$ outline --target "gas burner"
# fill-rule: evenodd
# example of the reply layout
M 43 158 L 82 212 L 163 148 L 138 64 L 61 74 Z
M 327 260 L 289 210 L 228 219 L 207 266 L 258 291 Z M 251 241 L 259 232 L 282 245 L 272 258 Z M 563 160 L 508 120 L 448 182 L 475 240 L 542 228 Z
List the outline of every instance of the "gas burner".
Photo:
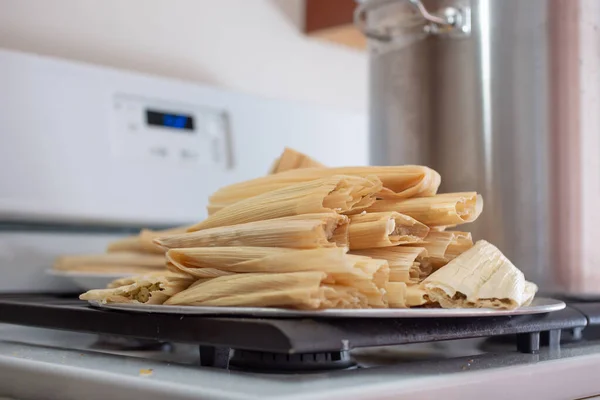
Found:
M 241 350 L 234 350 L 229 362 L 230 367 L 240 370 L 280 373 L 290 373 L 309 372 L 333 370 L 347 369 L 355 367 L 355 363 L 352 360 L 348 351 L 339 351 L 312 353 L 292 354 L 282 354 L 266 352 Z

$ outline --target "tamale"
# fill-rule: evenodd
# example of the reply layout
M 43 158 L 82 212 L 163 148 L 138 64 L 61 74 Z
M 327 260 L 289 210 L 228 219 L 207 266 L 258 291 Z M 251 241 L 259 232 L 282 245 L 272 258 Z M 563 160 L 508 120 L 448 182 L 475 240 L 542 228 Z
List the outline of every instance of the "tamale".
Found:
M 178 272 L 173 272 L 166 270 L 160 270 L 158 271 L 154 271 L 138 275 L 134 275 L 127 277 L 116 279 L 110 282 L 107 286 L 107 288 L 115 288 L 130 285 L 138 281 L 144 277 L 166 277 L 167 279 L 175 281 L 180 280 L 191 280 L 196 279 L 189 275 Z
M 388 304 L 389 308 L 407 308 L 406 299 L 406 293 L 407 287 L 406 283 L 402 282 L 389 282 L 386 287 Z
M 240 201 L 216 212 L 203 221 L 191 227 L 187 231 L 194 231 L 211 228 L 291 216 L 314 213 L 344 213 L 352 210 L 363 209 L 374 203 L 374 195 L 381 190 L 381 182 L 375 177 L 334 176 L 289 186 Z
M 366 213 L 350 216 L 349 237 L 350 249 L 364 249 L 394 246 L 401 244 L 420 242 L 426 237 L 429 231 L 428 227 L 412 218 L 396 212 L 383 212 L 379 213 Z
M 377 248 L 360 250 L 353 250 L 351 254 L 363 255 L 377 259 L 383 259 L 388 262 L 390 271 L 389 276 L 389 281 L 392 282 L 418 283 L 422 277 L 427 275 L 430 271 L 421 271 L 421 263 L 415 262 L 418 257 L 427 258 L 427 251 L 421 247 L 396 246 L 394 247 Z
M 103 303 L 134 303 L 157 304 L 162 304 L 170 297 L 184 290 L 191 285 L 194 279 L 188 276 L 170 274 L 162 276 L 140 276 L 131 284 L 113 288 L 91 290 L 79 296 L 81 300 L 97 300 Z
M 440 175 L 429 167 L 406 165 L 405 166 L 369 167 L 310 168 L 296 169 L 230 185 L 220 189 L 209 198 L 210 212 L 215 212 L 222 208 L 245 199 L 302 182 L 331 177 L 337 175 L 346 175 L 366 177 L 376 176 L 383 182 L 383 187 L 377 196 L 382 198 L 403 199 L 418 196 L 431 196 L 436 193 L 441 181 Z
M 347 288 L 338 292 L 335 287 L 324 283 L 327 277 L 326 273 L 315 271 L 310 272 L 299 272 L 272 274 L 251 273 L 226 276 L 213 279 L 194 286 L 171 297 L 164 303 L 171 305 L 218 306 L 255 307 L 279 307 L 305 309 L 337 308 L 339 306 L 346 308 L 351 305 L 357 308 L 361 306 L 361 297 L 357 295 L 357 292 Z
M 427 254 L 418 257 L 416 261 L 427 263 L 434 271 L 445 265 L 451 260 L 474 245 L 470 233 L 457 231 L 445 231 L 441 232 L 431 231 L 424 240 L 424 243 L 418 244 L 419 247 L 423 247 L 427 250 Z
M 406 288 L 406 293 L 405 302 L 408 307 L 414 307 L 421 306 L 432 303 L 424 287 L 420 284 L 409 284 Z
M 141 230 L 139 234 L 135 236 L 127 237 L 108 243 L 107 252 L 128 252 L 147 253 L 164 254 L 165 249 L 153 243 L 153 240 L 158 237 L 187 232 L 188 227 L 186 226 L 160 230 L 153 230 L 145 229 Z
M 317 271 L 327 273 L 326 283 L 334 285 L 353 287 L 357 289 L 368 298 L 368 305 L 375 307 L 385 307 L 384 290 L 389 274 L 389 268 L 385 260 L 377 260 L 366 257 L 346 255 L 347 248 L 325 248 L 306 250 L 298 250 L 279 248 L 241 247 L 207 247 L 205 248 L 171 249 L 167 252 L 168 268 L 174 271 L 180 271 L 199 278 L 212 278 L 239 273 L 277 273 Z
M 164 255 L 142 253 L 122 252 L 111 253 L 92 255 L 68 255 L 57 257 L 53 267 L 55 270 L 66 271 L 110 272 L 143 272 L 158 268 L 163 269 L 165 266 L 165 259 Z
M 536 285 L 526 282 L 522 272 L 515 267 L 497 248 L 484 240 L 480 240 L 472 247 L 457 257 L 450 261 L 447 265 L 435 272 L 423 281 L 422 285 L 431 300 L 437 302 L 444 308 L 487 308 L 514 309 L 529 303 L 537 289 Z
M 392 200 L 388 199 L 378 200 L 371 206 L 366 211 L 371 212 L 394 211 L 411 216 L 420 222 L 430 227 L 441 226 L 455 225 L 472 222 L 479 216 L 483 208 L 483 198 L 475 192 L 466 192 L 464 193 L 454 193 L 440 194 L 429 197 L 412 198 L 403 200 Z
M 303 249 L 326 247 L 343 247 L 348 246 L 348 217 L 335 213 L 323 213 L 319 214 L 306 214 L 214 228 L 187 233 L 163 237 L 154 240 L 155 243 L 166 249 L 173 248 L 244 246 L 259 247 L 281 247 Z
M 313 159 L 306 155 L 292 149 L 286 147 L 281 155 L 274 163 L 269 172 L 269 174 L 274 174 L 284 172 L 289 170 L 305 168 L 318 167 L 326 167 L 325 165 Z

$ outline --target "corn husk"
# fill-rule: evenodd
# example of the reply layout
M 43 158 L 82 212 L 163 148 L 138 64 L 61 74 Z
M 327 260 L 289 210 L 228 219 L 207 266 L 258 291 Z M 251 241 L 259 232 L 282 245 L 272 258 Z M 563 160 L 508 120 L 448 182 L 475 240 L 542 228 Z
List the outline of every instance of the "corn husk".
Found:
M 419 247 L 423 247 L 427 250 L 427 254 L 422 256 L 418 257 L 418 261 L 429 266 L 435 271 L 448 263 L 448 262 L 473 246 L 472 238 L 470 232 L 448 231 L 438 232 L 434 231 L 429 233 L 425 239 L 425 243 L 418 244 Z
M 174 282 L 178 280 L 184 280 L 186 281 L 195 279 L 189 275 L 181 273 L 178 273 L 166 270 L 161 270 L 159 271 L 153 271 L 145 273 L 138 275 L 134 275 L 113 280 L 107 286 L 107 288 L 116 288 L 133 284 L 138 281 L 144 277 L 151 277 L 149 278 L 158 277 L 164 277 L 169 280 Z
M 408 307 L 413 307 L 422 306 L 427 304 L 431 304 L 432 302 L 429 297 L 427 292 L 424 288 L 421 283 L 419 284 L 411 284 L 407 285 L 406 292 L 406 303 Z
M 405 282 L 389 282 L 386 287 L 388 304 L 388 308 L 407 308 L 406 299 L 406 294 L 407 286 Z
M 90 272 L 112 273 L 114 272 L 137 273 L 142 273 L 165 268 L 165 259 L 164 255 L 140 253 L 121 252 L 111 253 L 92 255 L 68 255 L 57 257 L 53 266 L 54 270 L 65 271 Z
M 269 174 L 274 174 L 296 169 L 316 167 L 326 167 L 325 165 L 313 159 L 306 155 L 292 149 L 286 147 L 281 155 L 274 163 L 269 172 Z
M 174 305 L 217 306 L 258 307 L 280 307 L 302 309 L 344 308 L 362 308 L 367 306 L 364 298 L 356 289 L 326 284 L 327 274 L 323 272 L 313 271 L 311 272 L 299 272 L 272 274 L 250 273 L 219 277 L 196 285 L 171 297 L 165 304 Z
M 382 259 L 387 261 L 389 265 L 389 282 L 394 282 L 417 283 L 431 272 L 430 268 L 421 269 L 421 263 L 416 262 L 417 257 L 427 258 L 427 251 L 421 247 L 396 246 L 394 247 L 379 248 L 359 250 L 354 250 L 350 253 L 370 257 L 377 259 Z
M 193 278 L 187 276 L 170 274 L 161 276 L 138 276 L 133 283 L 115 288 L 99 289 L 91 290 L 79 296 L 81 300 L 96 300 L 105 303 L 133 303 L 156 304 L 162 304 L 172 296 L 186 289 L 192 284 Z
M 484 240 L 480 240 L 471 248 L 452 260 L 445 266 L 432 274 L 422 282 L 422 286 L 431 300 L 437 302 L 444 308 L 487 308 L 514 309 L 530 303 L 537 288 L 534 284 L 526 282 L 522 272 L 515 267 L 497 248 Z
M 152 242 L 156 238 L 164 236 L 187 232 L 188 226 L 183 227 L 179 227 L 168 229 L 155 231 L 155 230 L 144 229 L 140 231 L 139 235 L 124 238 L 108 243 L 107 252 L 131 252 L 146 253 L 163 254 L 166 250 Z
M 155 243 L 166 249 L 175 248 L 208 247 L 246 246 L 257 247 L 282 247 L 302 249 L 325 247 L 348 247 L 348 217 L 335 213 L 321 213 L 319 214 L 305 214 L 296 216 L 279 218 L 242 224 L 213 228 L 155 239 Z
M 174 271 L 186 273 L 200 279 L 208 279 L 242 273 L 269 273 L 312 272 L 317 271 L 327 273 L 327 284 L 351 287 L 355 288 L 367 297 L 369 305 L 375 307 L 385 307 L 385 287 L 389 274 L 389 268 L 385 260 L 376 260 L 366 257 L 346 255 L 347 248 L 324 248 L 308 250 L 297 250 L 281 248 L 241 247 L 231 247 L 213 248 L 202 248 L 172 249 L 167 252 L 168 268 Z
M 395 246 L 401 244 L 420 242 L 426 237 L 429 231 L 428 227 L 412 218 L 395 212 L 384 212 L 380 213 L 366 213 L 350 216 L 349 237 L 350 249 L 363 249 Z
M 366 210 L 370 212 L 395 211 L 411 216 L 422 223 L 430 227 L 455 225 L 472 222 L 479 216 L 483 208 L 483 198 L 475 192 L 467 192 L 463 193 L 456 193 L 440 194 L 430 197 L 413 198 L 404 200 L 379 200 Z
M 366 177 L 376 176 L 383 182 L 383 187 L 378 194 L 380 198 L 403 199 L 418 196 L 432 196 L 437 192 L 441 179 L 437 172 L 427 167 L 408 165 L 404 166 L 384 167 L 350 167 L 328 168 L 306 168 L 292 170 L 231 185 L 220 189 L 209 198 L 209 212 L 215 212 L 229 205 L 251 197 L 292 185 L 317 179 L 321 179 L 339 175 L 346 175 Z
M 314 213 L 329 213 L 333 212 L 342 213 L 366 208 L 374 202 L 374 195 L 381 190 L 381 182 L 375 177 L 334 176 L 327 178 L 297 184 L 249 198 L 229 206 L 211 215 L 205 220 L 188 229 L 188 231 L 194 231 L 211 228 L 291 216 Z

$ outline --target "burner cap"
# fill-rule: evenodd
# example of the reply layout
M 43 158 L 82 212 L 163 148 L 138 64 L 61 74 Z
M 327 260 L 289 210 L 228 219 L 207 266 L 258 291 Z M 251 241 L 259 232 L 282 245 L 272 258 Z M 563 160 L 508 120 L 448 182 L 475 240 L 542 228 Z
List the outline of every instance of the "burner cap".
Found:
M 355 365 L 350 356 L 349 351 L 322 352 L 318 353 L 286 354 L 241 350 L 234 350 L 233 355 L 230 360 L 230 366 L 237 369 L 241 369 L 251 371 L 255 371 L 279 373 L 294 372 L 310 372 L 328 370 L 333 370 L 350 368 Z

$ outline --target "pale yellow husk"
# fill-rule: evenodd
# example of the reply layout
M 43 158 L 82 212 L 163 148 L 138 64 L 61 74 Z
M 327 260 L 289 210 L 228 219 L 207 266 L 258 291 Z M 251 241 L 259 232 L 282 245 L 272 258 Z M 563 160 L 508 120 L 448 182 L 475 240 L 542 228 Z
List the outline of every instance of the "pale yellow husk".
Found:
M 381 190 L 381 181 L 373 176 L 365 178 L 339 175 L 322 179 L 299 183 L 243 200 L 220 210 L 201 222 L 188 229 L 188 231 L 194 231 L 211 228 L 304 214 L 333 212 L 340 213 L 364 209 L 373 203 L 375 194 Z
M 193 283 L 193 278 L 180 275 L 165 275 L 161 276 L 138 276 L 133 283 L 115 288 L 99 289 L 91 290 L 79 296 L 81 300 L 96 300 L 105 303 L 133 303 L 156 304 L 162 304 L 172 296 L 186 289 Z
M 130 237 L 126 237 L 109 243 L 107 248 L 107 252 L 130 252 L 147 253 L 164 254 L 165 249 L 153 243 L 153 240 L 158 237 L 187 232 L 188 227 L 186 226 L 162 230 L 156 230 L 142 229 L 138 235 Z
M 470 232 L 450 231 L 442 231 L 444 232 L 431 231 L 424 240 L 424 243 L 418 244 L 419 247 L 423 247 L 427 250 L 427 254 L 418 257 L 418 261 L 436 270 L 447 264 L 448 262 L 473 246 L 472 236 Z
M 142 273 L 165 268 L 165 259 L 164 254 L 154 254 L 123 252 L 110 253 L 93 255 L 68 255 L 57 257 L 54 264 L 53 269 L 61 271 L 94 272 L 111 272 Z
M 316 167 L 326 167 L 325 165 L 298 151 L 286 147 L 280 157 L 276 159 L 269 172 L 269 174 L 274 174 L 296 169 Z
M 431 227 L 455 225 L 472 222 L 481 214 L 483 207 L 483 198 L 475 192 L 466 192 L 462 193 L 454 193 L 440 194 L 429 197 L 412 198 L 404 200 L 379 200 L 366 210 L 370 212 L 395 211 L 411 216 L 422 223 Z
M 480 240 L 471 248 L 452 260 L 445 266 L 432 274 L 422 282 L 423 287 L 427 292 L 428 297 L 445 308 L 488 308 L 513 309 L 530 303 L 537 289 L 534 284 L 526 282 L 522 273 L 494 246 L 484 240 Z
M 342 308 L 361 308 L 367 306 L 365 298 L 356 289 L 326 284 L 327 274 L 322 272 L 313 271 L 311 272 L 300 272 L 269 274 L 254 273 L 225 276 L 203 282 L 177 294 L 167 300 L 165 304 L 174 305 L 217 306 L 258 307 L 279 307 L 303 309 Z
M 395 246 L 401 244 L 420 242 L 426 237 L 429 231 L 428 227 L 412 218 L 395 212 L 383 212 L 379 213 L 366 213 L 350 216 L 349 237 L 350 249 L 364 249 Z
M 319 214 L 304 214 L 296 216 L 279 218 L 208 229 L 182 234 L 163 237 L 155 239 L 155 243 L 166 249 L 173 248 L 212 247 L 244 246 L 261 247 L 283 247 L 305 249 L 324 247 L 348 247 L 348 217 L 335 213 L 321 213 Z
M 187 281 L 196 279 L 189 275 L 178 272 L 174 272 L 166 270 L 162 270 L 158 271 L 152 271 L 147 273 L 143 273 L 138 275 L 134 275 L 127 277 L 116 279 L 110 282 L 107 286 L 107 288 L 118 288 L 118 287 L 130 285 L 138 281 L 144 277 L 157 277 L 159 278 L 163 277 L 169 280 L 174 282 L 183 280 Z
M 368 297 L 368 305 L 375 307 L 385 307 L 385 287 L 389 274 L 389 268 L 385 260 L 375 260 L 367 257 L 351 256 L 346 254 L 347 248 L 324 248 L 308 250 L 297 250 L 281 248 L 235 247 L 211 248 L 206 248 L 172 249 L 167 252 L 168 266 L 171 270 L 187 273 L 197 278 L 206 279 L 242 273 L 272 273 L 305 272 L 319 271 L 327 274 L 327 283 L 342 286 L 354 287 Z
M 377 176 L 384 185 L 377 197 L 386 198 L 401 199 L 419 196 L 432 196 L 437 192 L 441 179 L 437 172 L 427 167 L 406 165 L 404 166 L 375 167 L 304 168 L 292 170 L 231 185 L 220 189 L 209 198 L 209 211 L 214 212 L 226 206 L 248 198 L 298 183 L 340 175 L 348 175 L 365 177 Z
M 417 257 L 427 258 L 427 251 L 421 247 L 396 246 L 392 247 L 358 250 L 354 250 L 350 253 L 379 259 L 383 259 L 388 262 L 390 271 L 389 276 L 389 282 L 394 282 L 417 283 L 431 272 L 430 269 L 421 270 L 421 263 L 416 262 Z

